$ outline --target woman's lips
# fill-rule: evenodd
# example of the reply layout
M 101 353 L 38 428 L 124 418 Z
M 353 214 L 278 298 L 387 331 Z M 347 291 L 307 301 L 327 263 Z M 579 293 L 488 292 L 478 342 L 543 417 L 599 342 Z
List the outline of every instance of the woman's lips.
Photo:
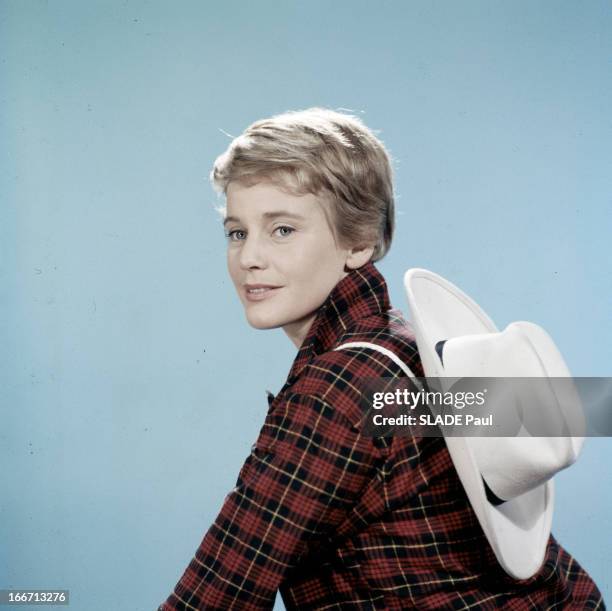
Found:
M 245 287 L 245 291 L 246 299 L 250 301 L 261 301 L 269 298 L 279 291 L 283 287 L 261 287 L 253 288 Z

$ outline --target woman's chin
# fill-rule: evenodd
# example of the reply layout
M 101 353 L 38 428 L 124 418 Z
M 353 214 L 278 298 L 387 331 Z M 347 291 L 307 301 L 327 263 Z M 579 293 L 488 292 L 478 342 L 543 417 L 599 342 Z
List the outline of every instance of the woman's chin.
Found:
M 247 314 L 246 316 L 248 324 L 253 328 L 262 330 L 266 329 L 270 329 L 279 327 L 282 323 L 273 317 L 259 316 L 251 314 Z

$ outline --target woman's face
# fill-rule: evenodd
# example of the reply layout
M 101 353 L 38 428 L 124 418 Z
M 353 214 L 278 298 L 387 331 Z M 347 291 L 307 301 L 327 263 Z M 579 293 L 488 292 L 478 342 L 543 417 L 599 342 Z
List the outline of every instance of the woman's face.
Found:
M 337 246 L 318 198 L 311 194 L 299 196 L 289 194 L 270 182 L 262 181 L 252 186 L 231 182 L 226 191 L 227 209 L 225 232 L 228 237 L 227 258 L 229 272 L 245 310 L 249 325 L 259 329 L 282 327 L 297 347 L 301 345 L 318 310 L 333 288 L 346 274 L 344 269 L 349 251 Z

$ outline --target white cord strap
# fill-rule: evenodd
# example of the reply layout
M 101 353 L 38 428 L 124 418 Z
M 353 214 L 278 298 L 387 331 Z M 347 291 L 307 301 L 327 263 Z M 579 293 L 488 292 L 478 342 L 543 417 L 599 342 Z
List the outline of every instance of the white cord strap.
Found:
M 395 353 L 388 349 L 376 344 L 368 342 L 349 342 L 342 344 L 333 350 L 339 350 L 345 348 L 369 348 L 377 351 L 383 354 L 389 358 L 402 369 L 402 370 L 409 378 L 417 378 L 411 370 Z

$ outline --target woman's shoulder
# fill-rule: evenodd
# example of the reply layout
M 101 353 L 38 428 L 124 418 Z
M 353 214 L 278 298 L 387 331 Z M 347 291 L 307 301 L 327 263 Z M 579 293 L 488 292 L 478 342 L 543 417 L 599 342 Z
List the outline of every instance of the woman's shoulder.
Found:
M 337 348 L 342 345 L 364 343 L 373 344 L 394 354 L 397 358 L 408 366 L 415 376 L 420 377 L 424 375 L 413 328 L 410 322 L 405 319 L 401 311 L 397 309 L 391 309 L 383 313 L 359 319 L 354 326 L 346 330 L 339 339 L 333 348 Z M 354 358 L 350 362 L 360 371 L 362 363 L 366 365 L 371 375 L 381 377 L 401 377 L 405 375 L 402 369 L 396 362 L 370 347 L 346 347 L 335 352 L 348 351 Z
M 348 415 L 363 416 L 363 406 L 359 404 L 363 399 L 364 386 L 381 378 L 400 378 L 406 376 L 405 371 L 393 358 L 371 347 L 365 346 L 345 346 L 339 349 L 343 344 L 373 344 L 391 352 L 401 361 L 419 378 L 423 375 L 421 363 L 412 327 L 404 318 L 399 310 L 392 309 L 382 314 L 362 318 L 354 325 L 341 334 L 329 349 L 315 356 L 305 367 L 290 390 L 295 393 L 313 395 L 323 398 L 331 404 L 343 408 Z

